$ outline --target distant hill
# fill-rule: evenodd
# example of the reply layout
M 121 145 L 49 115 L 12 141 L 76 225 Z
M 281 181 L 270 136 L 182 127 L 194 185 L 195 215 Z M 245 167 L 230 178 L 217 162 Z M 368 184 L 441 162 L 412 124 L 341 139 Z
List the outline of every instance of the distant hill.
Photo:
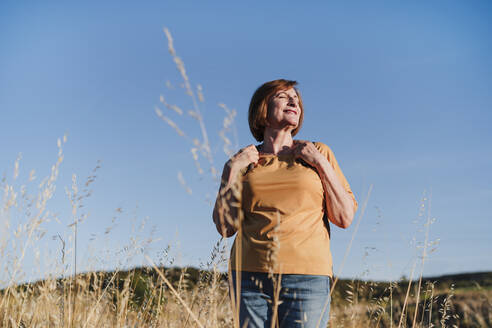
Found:
M 477 288 L 477 286 L 486 289 L 492 289 L 492 272 L 476 272 L 472 273 L 449 274 L 440 276 L 432 277 L 427 277 L 423 278 L 423 281 L 427 282 L 427 281 L 431 282 L 435 281 L 439 283 L 440 286 L 446 286 L 448 289 L 453 283 L 455 288 L 455 289 L 472 288 Z
M 422 285 L 429 283 L 433 283 L 438 290 L 449 290 L 453 284 L 454 290 L 467 289 L 492 289 L 492 271 L 490 272 L 477 272 L 441 275 L 442 276 L 422 277 Z M 173 284 L 179 282 L 182 273 L 186 273 L 186 288 L 193 288 L 201 278 L 201 277 L 211 275 L 211 271 L 204 270 L 193 267 L 172 267 L 168 268 L 160 267 L 161 272 L 166 272 L 166 276 Z M 88 276 L 96 274 L 107 277 L 109 279 L 114 275 L 116 281 L 125 279 L 130 273 L 137 276 L 145 276 L 149 278 L 157 278 L 158 274 L 151 267 L 136 267 L 131 269 L 119 271 L 101 271 L 80 273 L 79 276 Z M 374 286 L 389 287 L 390 281 L 377 281 L 340 278 L 337 283 L 340 287 L 349 284 L 370 285 Z M 42 284 L 44 280 L 40 280 L 29 284 L 32 285 Z M 407 279 L 401 279 L 397 283 L 408 283 Z M 227 279 L 226 274 L 220 274 L 221 279 Z M 417 283 L 419 279 L 413 279 L 412 284 Z

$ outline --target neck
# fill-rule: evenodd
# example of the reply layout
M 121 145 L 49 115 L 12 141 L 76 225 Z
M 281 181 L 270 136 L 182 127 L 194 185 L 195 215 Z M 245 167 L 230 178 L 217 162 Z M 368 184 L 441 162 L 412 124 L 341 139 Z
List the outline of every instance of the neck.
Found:
M 261 151 L 264 153 L 271 153 L 276 155 L 290 152 L 293 145 L 293 139 L 291 134 L 291 130 L 273 130 L 266 128 L 264 133 L 264 137 L 263 144 L 261 144 Z

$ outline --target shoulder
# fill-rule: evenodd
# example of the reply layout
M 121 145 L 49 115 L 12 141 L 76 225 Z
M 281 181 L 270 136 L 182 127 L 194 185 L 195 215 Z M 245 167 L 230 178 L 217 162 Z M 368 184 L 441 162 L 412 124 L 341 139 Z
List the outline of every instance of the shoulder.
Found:
M 311 143 L 313 143 L 320 153 L 321 153 L 327 157 L 329 157 L 333 156 L 333 153 L 330 147 L 324 143 L 319 141 L 314 141 Z

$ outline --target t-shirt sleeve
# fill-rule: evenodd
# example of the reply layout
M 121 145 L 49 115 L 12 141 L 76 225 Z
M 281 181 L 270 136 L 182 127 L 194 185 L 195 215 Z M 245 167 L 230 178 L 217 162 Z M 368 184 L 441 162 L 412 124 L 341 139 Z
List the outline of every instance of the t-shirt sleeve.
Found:
M 354 213 L 358 207 L 358 202 L 357 202 L 348 182 L 345 177 L 340 167 L 339 166 L 334 154 L 330 147 L 325 144 L 321 142 L 315 142 L 313 143 L 320 152 L 322 154 L 326 157 L 332 166 L 340 181 L 344 187 L 346 191 L 350 194 L 353 200 L 355 208 Z

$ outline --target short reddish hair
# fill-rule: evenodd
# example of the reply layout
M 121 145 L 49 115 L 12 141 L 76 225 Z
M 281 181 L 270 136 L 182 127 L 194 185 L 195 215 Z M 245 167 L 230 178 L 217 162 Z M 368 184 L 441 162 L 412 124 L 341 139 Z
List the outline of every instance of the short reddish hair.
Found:
M 264 132 L 266 125 L 267 115 L 269 102 L 276 92 L 293 88 L 298 96 L 299 106 L 301 111 L 298 126 L 291 132 L 292 136 L 295 136 L 301 127 L 303 121 L 304 109 L 300 93 L 298 89 L 294 87 L 297 83 L 297 81 L 281 79 L 270 81 L 265 83 L 258 88 L 253 95 L 250 103 L 248 115 L 249 127 L 255 139 L 260 142 L 264 140 Z

